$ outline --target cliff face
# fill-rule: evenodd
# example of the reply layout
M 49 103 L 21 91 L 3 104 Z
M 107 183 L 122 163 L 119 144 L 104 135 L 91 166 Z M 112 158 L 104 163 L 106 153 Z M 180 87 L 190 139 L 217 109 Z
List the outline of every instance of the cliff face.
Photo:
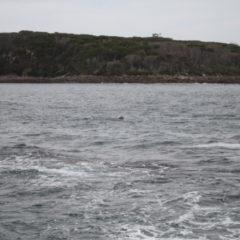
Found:
M 131 38 L 67 34 L 57 33 L 52 34 L 26 31 L 22 31 L 18 33 L 0 33 L 0 75 L 7 75 L 11 74 L 21 76 L 48 77 L 79 75 L 101 75 L 105 76 L 118 75 L 152 75 L 165 74 L 174 75 L 178 74 L 183 75 L 240 75 L 240 46 L 233 44 L 211 43 L 196 41 L 176 41 L 171 39 L 158 37 L 143 38 L 135 37 Z

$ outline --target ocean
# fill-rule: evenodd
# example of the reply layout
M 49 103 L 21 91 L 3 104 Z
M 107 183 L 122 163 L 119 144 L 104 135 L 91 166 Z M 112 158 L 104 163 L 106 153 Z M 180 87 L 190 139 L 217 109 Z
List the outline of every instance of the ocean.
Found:
M 202 84 L 0 84 L 0 239 L 44 240 L 111 239 L 202 239 L 219 240 L 240 239 L 240 85 Z

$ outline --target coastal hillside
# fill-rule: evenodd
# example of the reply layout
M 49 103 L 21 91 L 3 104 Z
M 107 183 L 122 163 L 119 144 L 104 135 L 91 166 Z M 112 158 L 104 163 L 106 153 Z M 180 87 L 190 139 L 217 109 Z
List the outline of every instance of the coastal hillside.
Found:
M 10 75 L 40 77 L 54 77 L 80 75 L 86 75 L 109 76 L 117 75 L 119 76 L 128 75 L 132 76 L 137 75 L 191 75 L 196 76 L 213 75 L 240 75 L 240 47 L 236 44 L 230 44 L 210 42 L 190 41 L 182 41 L 174 40 L 157 36 L 144 38 L 138 37 L 133 37 L 129 38 L 109 36 L 76 35 L 72 34 L 56 33 L 51 34 L 42 32 L 22 31 L 18 33 L 0 33 L 0 76 Z

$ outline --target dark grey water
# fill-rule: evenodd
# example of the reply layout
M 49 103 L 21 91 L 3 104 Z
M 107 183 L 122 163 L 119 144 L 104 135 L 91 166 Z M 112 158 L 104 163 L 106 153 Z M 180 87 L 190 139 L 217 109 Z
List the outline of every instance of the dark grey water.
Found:
M 6 240 L 15 239 L 176 239 L 240 239 L 240 85 L 180 84 L 160 85 L 72 84 L 37 85 L 33 84 L 1 84 L 0 89 L 0 239 Z

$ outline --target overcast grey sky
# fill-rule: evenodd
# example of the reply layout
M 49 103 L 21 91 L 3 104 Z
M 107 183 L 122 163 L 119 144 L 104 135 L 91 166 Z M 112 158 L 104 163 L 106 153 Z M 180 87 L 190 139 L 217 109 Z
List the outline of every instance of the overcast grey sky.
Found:
M 231 42 L 240 44 L 240 0 L 0 0 L 0 32 L 17 32 L 21 30 L 26 30 L 52 32 L 59 32 L 81 34 L 103 35 L 126 36 L 139 36 L 143 37 L 150 36 L 154 33 L 161 33 L 163 37 L 169 37 L 174 39 L 211 41 L 231 43 Z

